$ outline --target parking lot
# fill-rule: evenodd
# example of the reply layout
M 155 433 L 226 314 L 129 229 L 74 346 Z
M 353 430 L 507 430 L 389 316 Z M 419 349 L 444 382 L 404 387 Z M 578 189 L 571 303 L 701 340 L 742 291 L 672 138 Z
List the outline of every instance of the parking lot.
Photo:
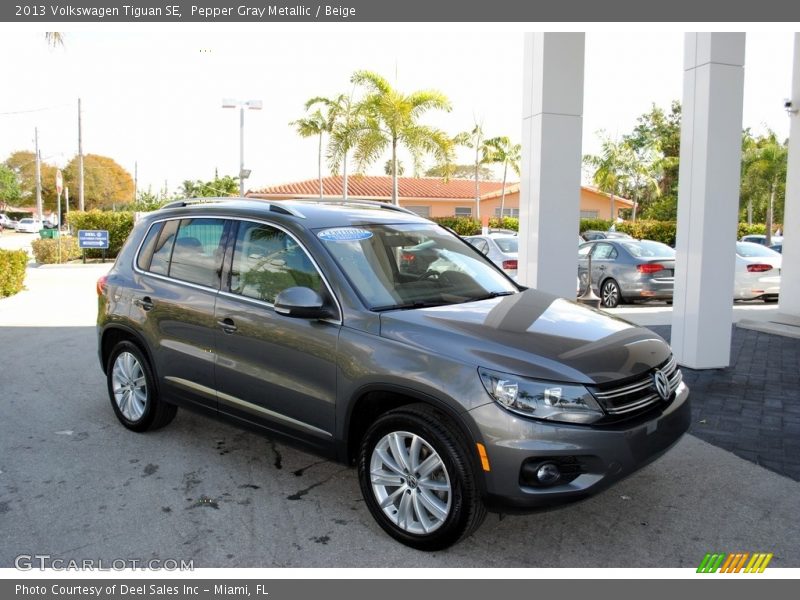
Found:
M 16 555 L 39 553 L 69 559 L 193 559 L 196 567 L 696 567 L 706 552 L 762 551 L 775 553 L 771 567 L 800 567 L 800 484 L 688 435 L 665 457 L 598 496 L 565 508 L 524 516 L 490 516 L 476 534 L 447 551 L 426 555 L 395 543 L 379 529 L 362 502 L 355 471 L 259 436 L 181 410 L 171 426 L 153 433 L 135 434 L 120 427 L 107 400 L 105 380 L 95 355 L 95 281 L 110 265 L 32 267 L 27 274 L 28 290 L 0 302 L 0 346 L 3 356 L 0 420 L 0 567 L 11 567 Z

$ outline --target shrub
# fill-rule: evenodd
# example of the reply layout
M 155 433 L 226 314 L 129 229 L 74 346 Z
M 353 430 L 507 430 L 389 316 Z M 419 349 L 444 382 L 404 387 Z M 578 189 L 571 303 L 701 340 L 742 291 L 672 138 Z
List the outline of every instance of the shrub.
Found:
M 676 223 L 668 221 L 658 221 L 641 220 L 634 222 L 624 222 L 617 225 L 616 230 L 622 232 L 627 233 L 637 239 L 646 239 L 661 242 L 674 247 L 676 236 Z
M 38 239 L 32 241 L 32 249 L 37 263 L 44 264 L 48 264 L 65 263 L 81 256 L 81 252 L 78 246 L 77 238 L 69 236 L 63 236 L 53 239 Z M 60 261 L 59 258 L 59 245 L 60 247 Z
M 134 214 L 130 212 L 111 212 L 96 210 L 86 212 L 71 211 L 68 221 L 73 231 L 84 230 L 107 230 L 109 234 L 109 247 L 106 252 L 106 256 L 115 257 L 132 230 L 134 223 Z M 86 256 L 97 258 L 103 256 L 103 249 L 86 249 Z
M 481 230 L 481 223 L 477 219 L 470 217 L 462 217 L 452 216 L 450 217 L 434 217 L 431 220 L 445 227 L 449 227 L 459 235 L 463 236 L 480 234 Z
M 517 231 L 519 230 L 519 218 L 505 216 L 501 218 L 497 217 L 493 217 L 489 219 L 489 227 L 495 229 L 501 229 Z
M 579 229 L 579 233 L 583 233 L 585 231 L 590 230 L 607 231 L 611 225 L 612 222 L 610 220 L 598 219 L 580 219 Z
M 28 261 L 28 254 L 23 250 L 6 250 L 0 249 L 0 297 L 4 297 L 14 295 L 23 289 L 26 266 Z

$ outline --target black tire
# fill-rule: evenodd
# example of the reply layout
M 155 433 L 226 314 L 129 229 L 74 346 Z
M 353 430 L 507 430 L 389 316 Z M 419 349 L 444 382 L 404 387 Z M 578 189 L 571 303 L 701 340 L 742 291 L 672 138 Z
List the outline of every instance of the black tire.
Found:
M 424 551 L 440 550 L 448 547 L 474 532 L 484 520 L 486 511 L 481 499 L 467 445 L 459 432 L 446 416 L 426 404 L 413 404 L 390 411 L 379 417 L 364 435 L 359 451 L 358 470 L 360 486 L 366 505 L 377 522 L 388 534 L 405 545 Z M 423 523 L 423 517 L 436 519 L 433 512 L 424 511 L 422 517 L 416 508 L 426 506 L 421 496 L 431 493 L 423 482 L 449 485 L 449 492 L 435 492 L 439 500 L 447 496 L 446 517 L 440 518 L 435 530 L 429 532 L 409 531 L 408 521 L 406 529 L 393 522 L 380 505 L 371 477 L 371 464 L 375 447 L 392 434 L 417 436 L 425 445 L 420 452 L 420 459 L 426 449 L 436 451 L 442 467 L 435 470 L 440 479 L 434 480 L 423 476 L 418 480 L 411 476 L 408 481 L 401 479 L 403 487 L 385 487 L 398 493 L 398 509 L 392 502 L 386 509 L 399 515 L 405 493 L 413 500 L 406 500 L 413 508 L 415 521 L 412 526 Z M 431 458 L 431 451 L 425 458 Z M 375 460 L 380 460 L 377 454 Z
M 177 407 L 160 399 L 151 367 L 148 360 L 137 345 L 128 341 L 122 341 L 115 346 L 109 357 L 106 371 L 109 398 L 113 409 L 120 422 L 128 429 L 138 432 L 158 429 L 167 425 L 173 420 L 177 412 Z M 136 386 L 135 394 L 133 389 L 121 393 L 128 399 L 118 402 L 114 390 L 115 385 L 119 384 L 120 379 L 126 377 L 126 371 L 132 371 L 128 375 L 138 382 L 144 377 L 144 388 Z M 120 370 L 115 370 L 118 365 Z
M 769 296 L 771 297 L 765 297 L 763 300 L 765 304 L 770 303 L 777 303 L 779 300 L 779 298 L 774 296 Z
M 621 291 L 617 282 L 613 279 L 609 278 L 604 281 L 600 290 L 601 303 L 604 308 L 614 308 L 623 302 Z

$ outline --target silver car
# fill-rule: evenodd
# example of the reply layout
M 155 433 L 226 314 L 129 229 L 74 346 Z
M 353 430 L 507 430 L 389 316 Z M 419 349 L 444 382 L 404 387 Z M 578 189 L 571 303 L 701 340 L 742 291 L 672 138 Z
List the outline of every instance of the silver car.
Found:
M 518 237 L 515 235 L 490 233 L 485 235 L 470 236 L 463 238 L 481 252 L 508 275 L 514 279 L 516 279 L 518 267 Z
M 671 302 L 673 297 L 675 258 L 675 250 L 663 243 L 647 240 L 623 239 L 604 239 L 588 242 L 578 248 L 578 274 L 581 284 L 581 289 L 585 289 L 589 277 L 588 268 L 590 253 L 592 260 L 591 282 L 594 289 L 601 299 L 602 306 L 612 308 L 626 301 L 643 300 L 663 300 Z

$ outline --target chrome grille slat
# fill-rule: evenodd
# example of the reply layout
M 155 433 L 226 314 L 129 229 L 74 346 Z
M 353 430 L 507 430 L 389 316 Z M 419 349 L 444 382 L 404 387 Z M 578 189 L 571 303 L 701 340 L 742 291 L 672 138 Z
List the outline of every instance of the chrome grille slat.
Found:
M 653 391 L 653 375 L 649 372 L 639 380 L 620 387 L 605 391 L 593 391 L 594 396 L 601 402 L 606 412 L 610 415 L 620 415 L 644 409 L 660 401 L 660 397 Z M 667 362 L 659 368 L 667 377 L 670 395 L 674 393 L 682 381 L 682 373 L 678 368 L 674 356 L 671 355 Z M 629 401 L 614 407 L 614 401 L 625 397 L 630 397 Z

